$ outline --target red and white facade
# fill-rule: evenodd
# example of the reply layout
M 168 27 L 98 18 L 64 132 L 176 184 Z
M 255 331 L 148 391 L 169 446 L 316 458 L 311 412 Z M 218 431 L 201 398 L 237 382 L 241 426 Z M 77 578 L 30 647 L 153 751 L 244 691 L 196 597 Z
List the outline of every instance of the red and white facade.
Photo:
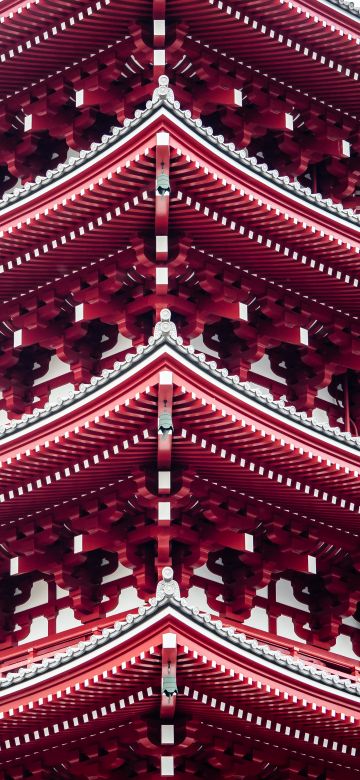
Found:
M 357 10 L 341 0 L 266 3 L 163 0 L 72 2 L 35 0 L 23 5 L 3 0 L 0 23 L 0 658 L 0 780 L 159 777 L 255 780 L 359 778 L 360 628 L 360 326 L 359 322 L 360 278 L 360 28 Z

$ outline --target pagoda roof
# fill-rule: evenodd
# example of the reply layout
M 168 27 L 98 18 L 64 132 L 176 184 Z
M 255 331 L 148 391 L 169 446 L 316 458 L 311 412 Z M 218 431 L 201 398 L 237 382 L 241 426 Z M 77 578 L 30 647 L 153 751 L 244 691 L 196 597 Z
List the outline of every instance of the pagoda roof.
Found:
M 25 84 L 41 80 L 74 62 L 75 56 L 78 63 L 95 50 L 114 42 L 126 35 L 129 26 L 136 17 L 144 16 L 150 9 L 148 0 L 136 0 L 129 5 L 118 1 L 100 0 L 94 2 L 83 0 L 71 3 L 60 0 L 53 2 L 46 0 L 31 0 L 25 3 L 9 2 L 2 9 L 0 37 L 2 76 L 0 80 L 0 92 L 4 96 L 17 89 L 21 90 Z
M 341 13 L 333 6 L 327 6 L 323 3 L 309 3 L 300 5 L 282 1 L 260 5 L 252 0 L 240 4 L 236 0 L 230 5 L 218 0 L 204 0 L 195 7 L 191 2 L 184 3 L 177 0 L 169 0 L 168 9 L 174 16 L 178 15 L 181 6 L 181 14 L 189 25 L 192 35 L 233 56 L 244 59 L 255 66 L 304 91 L 323 98 L 333 105 L 345 108 L 352 113 L 358 113 L 358 101 L 354 96 L 354 86 L 360 77 L 357 71 L 358 56 L 355 52 L 358 29 L 358 22 L 354 15 Z
M 360 315 L 359 110 L 360 52 L 359 14 L 347 0 L 196 0 L 28 0 L 3 0 L 0 22 L 0 134 L 3 140 L 0 198 L 0 410 L 17 418 L 0 427 L 0 780 L 103 780 L 134 777 L 221 780 L 359 779 L 360 623 Z M 10 191 L 15 181 L 33 180 Z
M 161 755 L 174 756 L 175 764 L 183 767 L 180 777 L 185 777 L 190 767 L 184 760 L 206 763 L 210 729 L 211 739 L 225 737 L 237 745 L 236 761 L 247 757 L 246 768 L 251 765 L 249 759 L 250 740 L 265 742 L 267 763 L 283 764 L 283 751 L 300 751 L 306 763 L 315 763 L 319 777 L 324 766 L 330 764 L 329 778 L 339 777 L 337 762 L 346 762 L 341 771 L 359 772 L 357 748 L 359 687 L 358 681 L 312 663 L 290 656 L 252 639 L 195 608 L 179 595 L 179 586 L 172 578 L 172 569 L 165 568 L 154 599 L 136 612 L 125 615 L 114 626 L 65 651 L 7 675 L 0 683 L 1 716 L 0 725 L 0 752 L 5 751 L 3 767 L 12 775 L 20 765 L 27 770 L 37 767 L 55 768 L 59 762 L 61 771 L 66 767 L 77 776 L 73 758 L 79 754 L 79 771 L 86 768 L 87 747 L 93 761 L 107 754 L 114 738 L 122 744 L 120 756 L 124 756 L 123 739 L 132 745 L 132 759 L 149 756 L 163 767 Z M 154 719 L 163 723 L 172 723 L 177 737 L 164 747 L 155 730 L 145 728 Z M 166 669 L 172 666 L 177 692 L 169 696 L 165 694 Z M 98 735 L 106 736 L 105 750 L 93 750 L 94 726 Z M 245 755 L 239 753 L 239 730 L 247 739 Z M 267 742 L 275 737 L 277 757 Z M 257 777 L 261 768 L 256 762 L 251 775 Z M 227 770 L 226 757 L 217 766 Z M 194 756 L 193 742 L 201 742 Z M 185 727 L 188 739 L 180 736 Z M 212 750 L 209 764 L 214 767 Z M 190 735 L 186 728 L 190 718 Z
M 136 111 L 134 117 L 125 119 L 122 127 L 114 126 L 110 135 L 105 134 L 100 142 L 93 142 L 90 149 L 81 151 L 78 157 L 71 156 L 68 160 L 47 171 L 46 176 L 37 175 L 34 180 L 3 194 L 0 203 L 0 219 L 3 224 L 12 217 L 13 210 L 31 204 L 32 210 L 38 202 L 41 209 L 43 194 L 56 193 L 55 186 L 70 184 L 73 189 L 76 182 L 75 176 L 89 170 L 89 163 L 103 163 L 107 156 L 122 146 L 127 139 L 133 139 L 133 130 L 148 129 L 150 120 L 161 115 L 176 118 L 175 126 L 194 131 L 199 139 L 206 143 L 213 150 L 223 153 L 234 164 L 262 180 L 290 198 L 295 198 L 299 209 L 300 203 L 310 207 L 318 217 L 323 212 L 345 230 L 351 228 L 360 230 L 360 214 L 355 213 L 351 208 L 345 209 L 340 203 L 336 203 L 296 181 L 287 176 L 281 176 L 277 170 L 269 169 L 268 164 L 257 161 L 255 157 L 249 155 L 246 149 L 237 150 L 233 142 L 226 143 L 221 135 L 215 135 L 211 127 L 204 125 L 200 118 L 193 118 L 190 111 L 182 108 L 180 102 L 175 99 L 173 91 L 171 87 L 156 87 L 152 100 L 148 101 L 145 109 Z M 167 109 L 167 114 L 158 111 L 160 107 Z
M 166 71 L 183 106 L 204 117 L 228 139 L 247 147 L 281 171 L 311 182 L 313 187 L 357 210 L 358 138 L 357 118 L 344 109 L 344 97 L 352 80 L 350 70 L 356 61 L 358 29 L 344 28 L 345 15 L 337 13 L 334 6 L 317 7 L 316 1 L 300 6 L 278 0 L 260 8 L 250 1 L 239 8 L 229 6 L 226 14 L 220 4 L 204 2 L 200 15 L 204 22 L 204 31 L 195 34 L 185 15 L 187 7 L 180 4 L 167 19 L 165 41 L 156 40 L 152 49 L 152 10 L 147 0 L 142 7 L 133 2 L 134 16 L 125 33 L 122 25 L 129 12 L 112 0 L 110 4 L 99 3 L 73 14 L 70 26 L 68 14 L 73 10 L 61 2 L 52 4 L 53 26 L 34 36 L 38 41 L 14 42 L 10 57 L 5 47 L 1 54 L 0 94 L 3 80 L 5 95 L 0 102 L 0 127 L 4 144 L 0 191 L 10 190 L 18 179 L 29 180 L 64 160 L 67 151 L 87 148 L 92 140 L 99 140 L 104 129 L 133 115 L 135 108 L 142 108 L 153 89 L 153 56 L 165 57 Z M 48 10 L 46 1 L 10 10 L 9 19 L 4 15 L 0 33 L 6 28 L 22 27 L 33 13 L 39 29 Z M 242 49 L 234 55 L 225 54 L 218 42 L 211 41 L 218 25 L 206 29 L 207 18 L 219 16 L 219 25 L 225 25 L 224 33 L 239 30 L 244 39 Z M 311 74 L 301 88 L 289 84 L 289 77 L 277 77 L 276 63 L 282 62 L 294 57 L 303 59 Z M 257 36 L 256 49 L 275 53 L 266 72 L 262 72 L 257 61 L 252 60 L 252 47 L 246 52 L 248 36 Z M 69 36 L 80 37 L 82 57 L 66 64 L 70 50 L 63 44 Z M 59 67 L 51 73 L 45 67 L 46 55 L 56 50 L 59 41 Z M 344 82 L 341 98 L 333 105 L 324 96 L 337 82 Z M 326 76 L 323 90 L 317 83 L 317 71 Z M 28 83 L 29 74 L 43 69 L 42 76 Z M 302 67 L 296 66 L 294 75 L 302 77 Z M 28 67 L 19 67 L 21 60 L 28 58 Z M 350 89 L 349 98 L 353 101 L 357 90 Z M 338 54 L 334 60 L 327 57 L 328 51 Z M 117 20 L 109 32 L 109 19 Z M 123 37 L 114 39 L 114 29 Z M 12 83 L 18 88 L 8 94 Z M 49 35 L 55 45 L 50 50 Z M 307 92 L 315 89 L 316 97 Z
M 135 371 L 140 374 L 143 366 L 147 366 L 161 355 L 173 355 L 182 365 L 186 365 L 206 382 L 213 382 L 232 392 L 239 399 L 251 404 L 255 408 L 269 416 L 292 426 L 298 430 L 323 441 L 324 445 L 338 447 L 345 453 L 357 457 L 360 450 L 360 437 L 354 437 L 351 433 L 332 427 L 327 423 L 314 420 L 305 412 L 298 412 L 294 406 L 288 405 L 282 400 L 276 400 L 270 393 L 256 388 L 249 382 L 240 382 L 238 375 L 229 375 L 228 369 L 219 367 L 215 359 L 196 349 L 190 344 L 184 344 L 182 338 L 177 335 L 175 326 L 168 328 L 165 322 L 155 329 L 156 335 L 150 337 L 146 346 L 140 345 L 134 351 L 127 353 L 123 361 L 115 361 L 112 369 L 104 368 L 100 376 L 93 376 L 89 384 L 84 384 L 78 389 L 67 391 L 58 400 L 46 402 L 43 408 L 37 408 L 30 414 L 23 414 L 21 419 L 10 421 L 0 426 L 0 456 L 15 440 L 19 443 L 19 437 L 38 436 L 42 427 L 55 422 L 57 426 L 62 425 L 61 420 L 64 416 L 74 415 L 86 404 L 88 408 L 92 402 L 115 387 Z
M 56 253 L 61 246 L 61 268 L 70 272 L 93 253 L 98 253 L 98 234 L 106 229 L 106 246 L 111 251 L 115 237 L 126 246 L 135 228 L 149 231 L 152 217 L 152 159 L 148 149 L 155 144 L 155 131 L 170 130 L 172 147 L 178 145 L 185 162 L 174 168 L 173 183 L 179 189 L 171 198 L 171 225 L 176 232 L 189 230 L 187 210 L 195 233 L 209 232 L 208 225 L 215 222 L 222 242 L 221 231 L 230 231 L 232 246 L 239 240 L 246 243 L 249 255 L 256 257 L 257 272 L 266 269 L 266 275 L 282 279 L 285 267 L 289 278 L 296 276 L 295 286 L 307 293 L 310 280 L 322 290 L 320 298 L 358 312 L 357 295 L 359 258 L 359 216 L 309 190 L 248 157 L 246 150 L 237 151 L 232 143 L 227 144 L 180 107 L 170 88 L 159 88 L 144 111 L 137 111 L 133 120 L 126 120 L 124 129 L 114 128 L 113 133 L 76 160 L 71 160 L 17 192 L 4 196 L 0 213 L 3 263 L 1 267 L 3 299 L 9 298 L 19 291 L 32 290 L 57 273 Z M 197 177 L 213 167 L 215 177 L 222 178 L 222 201 L 214 202 L 213 188 L 203 185 L 199 204 L 196 189 Z M 90 202 L 101 212 L 101 217 L 93 217 L 89 225 L 85 215 Z M 246 219 L 247 225 L 234 221 L 234 196 L 238 192 L 239 220 Z M 121 204 L 114 208 L 114 194 L 119 199 L 118 185 L 121 191 Z M 123 184 L 127 181 L 128 199 L 124 201 Z M 104 207 L 110 208 L 104 218 Z M 188 194 L 189 173 L 191 186 Z
M 352 583 L 356 589 L 356 545 L 360 504 L 359 481 L 359 439 L 313 424 L 302 414 L 252 389 L 179 338 L 169 310 L 164 310 L 147 345 L 141 346 L 78 390 L 68 394 L 66 398 L 5 427 L 0 436 L 1 481 L 0 571 L 3 582 L 30 584 L 34 576 L 54 576 L 61 588 L 70 586 L 76 615 L 90 614 L 97 606 L 75 580 L 68 581 L 71 573 L 97 556 L 97 567 L 116 555 L 134 573 L 116 582 L 120 590 L 135 584 L 140 598 L 153 592 L 157 565 L 153 555 L 155 543 L 183 547 L 185 560 L 173 564 L 182 567 L 181 582 L 186 590 L 191 584 L 207 588 L 210 608 L 223 612 L 216 597 L 224 585 L 204 578 L 195 571 L 201 555 L 213 565 L 221 554 L 232 557 L 241 572 L 244 565 L 252 572 L 243 603 L 241 582 L 234 585 L 237 608 L 224 604 L 227 619 L 247 611 L 254 598 L 256 585 L 281 572 L 307 588 L 329 576 L 341 577 L 341 610 L 347 615 L 353 607 Z M 332 646 L 339 628 L 338 607 L 330 627 L 320 625 L 319 646 Z M 168 398 L 173 431 L 164 440 L 159 426 L 164 398 Z M 150 545 L 149 574 L 143 578 L 143 562 L 136 551 L 146 544 Z M 157 514 L 172 507 L 165 542 Z M 157 492 L 161 473 L 169 476 L 168 496 Z M 295 613 L 302 632 L 308 612 Z M 294 549 L 290 551 L 289 538 L 294 539 Z M 60 551 L 64 565 L 59 569 Z
M 357 706 L 360 695 L 360 683 L 340 671 L 334 672 L 326 665 L 291 655 L 270 644 L 266 644 L 251 636 L 247 636 L 245 631 L 224 623 L 218 618 L 192 604 L 190 598 L 181 598 L 179 586 L 175 581 L 167 578 L 158 584 L 156 596 L 137 609 L 122 614 L 120 620 L 72 646 L 57 651 L 55 655 L 45 657 L 39 662 L 32 662 L 16 671 L 12 671 L 0 678 L 0 697 L 6 700 L 8 695 L 21 694 L 32 689 L 31 685 L 45 684 L 57 674 L 72 673 L 75 668 L 84 663 L 91 667 L 96 659 L 96 663 L 101 663 L 101 655 L 116 648 L 122 643 L 149 626 L 153 629 L 157 622 L 161 622 L 170 616 L 182 621 L 206 641 L 207 634 L 218 644 L 220 655 L 226 655 L 228 650 L 234 650 L 251 664 L 265 667 L 270 678 L 276 671 L 291 681 L 298 677 L 296 685 L 307 684 L 323 690 L 324 697 L 330 693 L 335 697 L 343 697 Z
M 360 503 L 358 479 L 359 442 L 348 434 L 333 431 L 305 420 L 303 415 L 270 398 L 263 398 L 248 386 L 241 387 L 239 382 L 201 353 L 197 355 L 191 346 L 185 347 L 174 336 L 174 326 L 165 321 L 157 326 L 147 348 L 139 347 L 137 352 L 98 379 L 93 379 L 91 385 L 71 394 L 67 401 L 46 408 L 3 430 L 0 454 L 2 464 L 1 495 L 3 523 L 26 516 L 33 511 L 35 492 L 38 512 L 60 501 L 69 500 L 76 492 L 128 478 L 140 463 L 145 464 L 155 457 L 157 444 L 156 419 L 156 401 L 151 388 L 157 386 L 161 372 L 174 372 L 174 380 L 180 392 L 178 409 L 174 409 L 176 430 L 173 445 L 173 462 L 185 463 L 192 472 L 227 485 L 229 489 L 250 491 L 262 498 L 265 482 L 268 499 L 277 505 L 291 506 L 301 513 L 338 524 L 341 516 L 344 528 L 356 530 Z M 213 425 L 204 424 L 214 416 Z M 324 492 L 325 474 L 327 485 Z
M 232 5 L 204 0 L 197 5 L 171 0 L 167 11 L 171 16 L 189 24 L 191 34 L 222 50 L 225 41 L 228 52 L 239 58 L 245 57 L 256 66 L 276 74 L 277 78 L 292 82 L 294 86 L 326 98 L 331 104 L 345 106 L 349 111 L 356 112 L 358 107 L 354 86 L 358 78 L 356 53 L 358 31 L 356 10 L 344 3 L 327 3 L 310 0 L 302 6 L 280 1 L 260 6 L 252 0 L 240 4 L 235 0 Z M 74 51 L 78 52 L 80 58 L 126 33 L 129 23 L 137 18 L 152 22 L 153 14 L 150 2 L 138 0 L 128 10 L 122 2 L 105 0 L 92 4 L 83 2 L 78 10 L 60 0 L 51 4 L 44 0 L 25 4 L 13 3 L 5 6 L 2 18 L 2 81 L 0 85 L 5 96 L 9 89 L 21 89 L 25 81 L 30 82 L 73 64 Z

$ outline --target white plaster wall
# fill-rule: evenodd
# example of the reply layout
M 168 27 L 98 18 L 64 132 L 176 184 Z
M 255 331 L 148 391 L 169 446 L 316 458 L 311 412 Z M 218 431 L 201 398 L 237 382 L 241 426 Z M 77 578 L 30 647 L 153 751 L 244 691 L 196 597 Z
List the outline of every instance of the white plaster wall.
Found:
M 107 613 L 108 617 L 135 609 L 144 604 L 144 600 L 138 599 L 136 587 L 127 587 L 120 595 L 116 607 Z M 288 580 L 280 579 L 276 585 L 277 603 L 300 609 L 305 613 L 309 611 L 307 606 L 302 604 L 295 599 L 291 584 Z M 32 607 L 40 606 L 48 602 L 48 584 L 44 579 L 33 584 L 30 600 L 16 608 L 16 612 L 20 613 Z M 296 634 L 292 618 L 286 615 L 280 615 L 276 622 L 276 631 L 278 636 L 297 644 L 306 644 L 306 640 Z M 25 639 L 19 640 L 19 645 L 24 645 L 48 637 L 48 619 L 43 616 L 37 616 L 33 621 L 28 635 Z M 244 628 L 248 627 L 267 632 L 269 628 L 267 609 L 256 605 L 251 611 L 250 617 L 243 622 Z M 207 601 L 206 589 L 194 586 L 189 589 L 188 602 L 202 611 L 207 612 L 215 617 L 219 616 L 219 612 L 210 608 Z M 56 620 L 56 631 L 61 632 L 82 626 L 82 622 L 75 618 L 74 611 L 70 606 L 59 610 Z M 350 659 L 358 659 L 352 648 L 351 638 L 341 633 L 332 647 L 331 651 Z M 120 577 L 128 575 L 132 571 L 119 563 L 117 570 L 104 578 L 104 582 L 111 582 Z M 196 569 L 196 573 L 213 581 L 221 581 L 217 575 L 213 575 L 205 565 Z M 345 625 L 351 626 L 360 630 L 360 623 L 350 616 L 342 620 Z M 57 599 L 67 596 L 69 592 L 56 585 L 56 595 Z M 268 593 L 268 586 L 257 591 L 257 595 L 267 599 Z M 309 624 L 305 623 L 304 628 L 309 630 Z M 19 630 L 21 626 L 16 626 L 14 630 Z M 217 601 L 224 601 L 221 597 Z
M 293 621 L 289 616 L 282 615 L 277 618 L 277 634 L 282 637 L 294 641 L 298 643 L 305 643 L 305 640 L 301 638 L 295 633 Z
M 56 618 L 56 631 L 59 632 L 68 630 L 82 625 L 81 621 L 77 620 L 75 617 L 73 608 L 67 607 L 60 610 Z
M 194 574 L 219 583 L 222 583 L 222 578 L 209 570 L 206 564 L 202 564 L 204 565 L 194 570 Z
M 269 630 L 269 622 L 267 613 L 266 609 L 256 606 L 251 609 L 250 617 L 243 621 L 243 625 L 258 629 L 258 630 L 267 631 Z
M 342 655 L 347 658 L 352 658 L 358 660 L 358 656 L 354 653 L 352 646 L 351 638 L 343 634 L 339 634 L 335 643 L 330 650 L 333 652 Z
M 268 354 L 265 353 L 260 359 L 252 364 L 251 369 L 255 372 L 266 378 L 273 380 L 285 385 L 286 383 L 284 378 L 279 376 L 273 372 Z
M 328 387 L 323 387 L 325 388 L 320 388 L 317 393 L 317 397 L 321 398 L 323 400 L 327 401 L 331 403 L 336 403 L 334 396 L 331 395 L 328 389 Z M 341 401 L 341 399 L 339 396 L 339 401 Z
M 264 586 L 263 588 L 256 590 L 256 595 L 263 598 L 268 598 L 268 586 Z
M 34 387 L 39 384 L 49 381 L 62 375 L 69 371 L 69 365 L 63 361 L 62 361 L 54 354 L 50 359 L 48 371 L 44 376 L 37 378 L 34 382 Z
M 276 584 L 276 603 L 302 610 L 305 614 L 309 612 L 308 606 L 300 602 L 295 598 L 292 586 L 288 580 L 280 579 Z M 292 618 L 285 614 L 279 616 L 276 621 L 276 632 L 278 636 L 295 643 L 305 645 L 307 644 L 305 639 L 297 635 Z M 267 609 L 256 605 L 251 611 L 250 617 L 243 622 L 244 627 L 254 628 L 265 632 L 269 631 L 269 623 Z M 193 585 L 189 590 L 188 600 L 191 605 L 214 616 L 219 616 L 220 613 L 209 608 L 205 589 Z M 358 659 L 352 648 L 352 644 L 350 638 L 340 633 L 334 645 L 330 648 L 330 652 L 336 653 L 350 659 Z M 222 581 L 219 577 L 208 571 L 205 565 L 196 570 L 196 573 L 214 581 Z M 344 624 L 360 629 L 360 624 L 351 617 L 343 619 Z M 268 598 L 268 585 L 256 591 L 257 595 L 263 598 Z M 303 626 L 307 630 L 311 629 L 307 621 Z M 224 599 L 218 598 L 219 603 Z
M 200 335 L 190 341 L 190 344 L 194 347 L 196 351 L 203 352 L 207 355 L 212 356 L 210 357 L 218 358 L 218 353 L 215 351 L 207 347 L 204 343 L 202 334 L 200 334 Z
M 131 349 L 132 345 L 132 341 L 120 333 L 119 332 L 116 344 L 112 348 L 108 350 L 103 353 L 103 357 L 108 357 L 121 351 L 127 349 Z
M 309 607 L 296 599 L 294 595 L 292 584 L 287 580 L 280 578 L 276 583 L 276 602 L 299 609 L 306 612 L 309 612 Z
M 64 399 L 66 395 L 74 390 L 74 385 L 71 383 L 67 383 L 55 388 L 50 392 L 49 397 L 49 402 L 52 403 L 52 402 L 57 403 Z
M 120 595 L 117 606 L 112 610 L 107 613 L 107 616 L 115 615 L 121 612 L 129 611 L 136 608 L 142 606 L 145 602 L 138 598 L 136 588 L 131 586 L 123 590 Z
M 50 358 L 49 368 L 46 375 L 35 380 L 34 387 L 39 384 L 43 383 L 62 376 L 69 372 L 70 367 L 66 362 L 62 361 L 55 355 Z M 116 344 L 110 349 L 103 353 L 103 357 L 108 357 L 123 350 L 131 349 L 132 345 L 132 341 L 119 333 Z M 63 398 L 68 392 L 74 390 L 74 384 L 68 382 L 51 390 L 49 397 L 49 402 L 57 402 Z M 0 418 L 0 425 L 1 423 L 1 416 Z
M 48 637 L 48 620 L 43 616 L 38 616 L 32 621 L 29 633 L 25 639 L 19 640 L 18 644 L 23 645 L 44 638 Z
M 192 586 L 189 590 L 188 603 L 196 607 L 200 610 L 206 612 L 215 616 L 219 616 L 219 612 L 215 611 L 209 607 L 204 589 L 200 588 L 196 586 Z
M 65 589 L 61 588 L 60 586 L 56 585 L 56 599 L 60 599 L 69 595 L 69 592 Z
M 360 629 L 360 624 L 354 617 L 350 616 L 349 617 L 343 618 L 342 623 L 345 625 L 359 629 Z
M 9 419 L 8 414 L 5 410 L 0 410 L 0 426 L 5 426 Z M 0 394 L 0 399 L 2 396 L 2 394 Z
M 129 568 L 124 566 L 119 562 L 116 570 L 112 573 L 104 576 L 102 581 L 104 582 L 102 583 L 108 583 L 121 578 L 132 574 L 132 570 Z
M 33 584 L 31 591 L 29 600 L 23 604 L 21 604 L 14 609 L 15 613 L 19 613 L 32 608 L 43 605 L 48 603 L 48 583 L 44 580 L 39 580 Z

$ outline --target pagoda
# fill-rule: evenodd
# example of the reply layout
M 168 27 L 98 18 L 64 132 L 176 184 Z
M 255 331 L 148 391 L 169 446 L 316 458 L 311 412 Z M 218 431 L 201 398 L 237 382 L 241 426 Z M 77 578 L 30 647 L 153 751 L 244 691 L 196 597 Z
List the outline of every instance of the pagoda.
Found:
M 360 780 L 360 12 L 347 0 L 195 0 L 1 0 L 0 37 L 0 780 L 110 780 L 175 777 L 179 780 Z

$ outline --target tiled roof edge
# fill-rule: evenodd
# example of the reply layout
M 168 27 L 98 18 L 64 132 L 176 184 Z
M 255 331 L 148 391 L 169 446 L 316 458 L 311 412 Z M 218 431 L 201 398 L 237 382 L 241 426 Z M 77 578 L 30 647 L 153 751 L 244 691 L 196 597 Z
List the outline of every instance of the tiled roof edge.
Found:
M 59 180 L 70 171 L 79 167 L 110 147 L 149 117 L 159 106 L 164 105 L 187 125 L 196 131 L 200 135 L 235 161 L 254 172 L 262 178 L 273 183 L 280 189 L 290 193 L 311 206 L 313 205 L 332 215 L 336 216 L 355 226 L 360 225 L 360 216 L 351 209 L 344 209 L 341 204 L 336 204 L 330 198 L 325 199 L 318 193 L 312 193 L 310 188 L 303 187 L 299 182 L 293 181 L 287 176 L 280 176 L 279 171 L 269 169 L 267 163 L 259 163 L 254 156 L 250 158 L 246 149 L 237 150 L 233 142 L 225 143 L 223 135 L 214 135 L 212 127 L 203 126 L 202 119 L 193 119 L 190 110 L 183 110 L 179 102 L 175 99 L 173 91 L 168 85 L 168 78 L 164 76 L 159 78 L 167 81 L 154 90 L 152 99 L 147 102 L 145 110 L 136 110 L 133 118 L 124 120 L 123 128 L 113 127 L 111 135 L 103 135 L 101 142 L 93 142 L 89 151 L 81 150 L 79 158 L 71 158 L 65 163 L 61 163 L 55 168 L 47 171 L 46 176 L 37 176 L 33 182 L 28 182 L 19 189 L 15 189 L 12 193 L 5 193 L 0 201 L 0 215 L 2 209 L 21 201 L 31 194 L 38 191 L 52 182 Z
M 355 5 L 355 3 L 351 0 L 328 0 L 329 4 L 334 6 L 335 8 L 339 8 L 344 11 L 354 16 L 358 21 L 360 18 L 360 7 Z
M 140 606 L 136 613 L 128 613 L 124 620 L 115 622 L 113 628 L 104 628 L 101 633 L 81 642 L 37 663 L 33 663 L 14 672 L 10 672 L 0 680 L 0 690 L 10 692 L 12 687 L 30 680 L 34 680 L 55 669 L 62 671 L 66 664 L 90 653 L 94 650 L 107 645 L 112 641 L 125 634 L 132 628 L 145 622 L 148 617 L 160 612 L 165 607 L 169 605 L 198 624 L 203 626 L 216 635 L 221 636 L 236 647 L 240 647 L 247 652 L 266 661 L 324 685 L 331 686 L 340 691 L 360 697 L 360 685 L 349 678 L 330 672 L 326 669 L 287 654 L 279 650 L 275 650 L 253 638 L 247 637 L 245 633 L 237 631 L 234 627 L 224 626 L 221 620 L 201 611 L 189 603 L 187 599 L 181 598 L 179 585 L 173 578 L 173 570 L 166 566 L 163 570 L 163 579 L 158 584 L 155 597 L 150 599 L 148 605 Z
M 203 352 L 197 352 L 192 345 L 184 345 L 181 337 L 177 335 L 175 324 L 171 320 L 171 312 L 165 308 L 161 313 L 162 320 L 156 324 L 153 336 L 150 337 L 146 346 L 139 345 L 134 352 L 127 353 L 123 362 L 115 361 L 113 369 L 103 369 L 101 376 L 93 376 L 89 385 L 80 385 L 80 389 L 69 391 L 61 400 L 54 402 L 47 402 L 42 409 L 36 407 L 31 414 L 24 414 L 21 420 L 11 420 L 6 425 L 0 426 L 0 444 L 15 432 L 24 431 L 37 421 L 48 418 L 62 410 L 70 409 L 72 405 L 82 398 L 91 397 L 92 393 L 108 384 L 119 376 L 131 365 L 141 362 L 143 358 L 152 352 L 163 343 L 167 342 L 171 344 L 179 354 L 184 355 L 194 364 L 200 364 L 203 369 L 227 386 L 234 388 L 245 397 L 254 400 L 266 409 L 271 409 L 286 419 L 298 424 L 310 431 L 315 431 L 329 438 L 335 443 L 340 442 L 354 449 L 357 454 L 360 450 L 360 437 L 354 437 L 348 432 L 341 431 L 339 427 L 333 428 L 326 423 L 315 422 L 309 418 L 305 412 L 298 412 L 294 406 L 288 406 L 283 400 L 275 400 L 270 393 L 264 395 L 261 391 L 252 388 L 249 382 L 241 383 L 238 375 L 229 375 L 228 369 L 219 367 L 213 358 L 208 358 Z

